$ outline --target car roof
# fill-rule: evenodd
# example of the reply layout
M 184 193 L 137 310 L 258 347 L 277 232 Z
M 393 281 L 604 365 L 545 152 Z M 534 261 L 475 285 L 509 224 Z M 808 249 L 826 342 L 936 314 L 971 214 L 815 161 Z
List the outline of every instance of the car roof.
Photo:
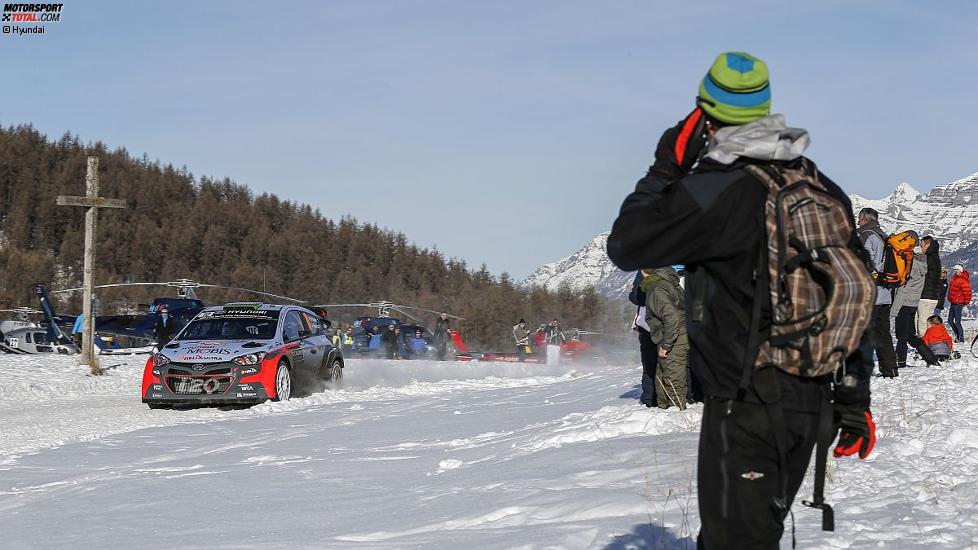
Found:
M 226 309 L 253 309 L 263 311 L 284 311 L 291 308 L 297 308 L 296 306 L 292 306 L 276 304 L 266 304 L 258 302 L 237 302 L 214 306 L 209 306 L 202 311 L 222 311 Z

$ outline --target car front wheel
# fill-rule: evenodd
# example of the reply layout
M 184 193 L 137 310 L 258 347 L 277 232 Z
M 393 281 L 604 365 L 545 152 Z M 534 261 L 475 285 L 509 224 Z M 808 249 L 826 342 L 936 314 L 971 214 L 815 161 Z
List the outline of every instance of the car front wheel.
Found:
M 285 361 L 281 361 L 278 365 L 275 378 L 275 391 L 276 395 L 274 400 L 279 401 L 285 401 L 290 399 L 292 392 L 292 376 L 289 368 Z

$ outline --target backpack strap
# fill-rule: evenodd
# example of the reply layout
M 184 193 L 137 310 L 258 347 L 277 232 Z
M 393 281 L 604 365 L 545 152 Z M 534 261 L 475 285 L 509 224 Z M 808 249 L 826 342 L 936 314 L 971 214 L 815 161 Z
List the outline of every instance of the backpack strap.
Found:
M 831 403 L 823 401 L 820 407 L 818 434 L 817 438 L 814 488 L 812 501 L 803 500 L 802 505 L 822 510 L 822 531 L 834 531 L 834 509 L 824 501 L 824 489 L 827 466 L 827 457 L 830 446 L 836 435 L 837 430 L 833 420 L 833 408 Z
M 755 285 L 754 297 L 747 342 L 744 354 L 741 377 L 738 388 L 739 398 L 743 398 L 750 384 L 751 376 L 754 370 L 754 365 L 761 342 L 760 321 L 762 302 L 769 290 L 769 277 L 767 267 L 767 246 L 766 238 L 759 248 L 759 257 L 754 279 Z

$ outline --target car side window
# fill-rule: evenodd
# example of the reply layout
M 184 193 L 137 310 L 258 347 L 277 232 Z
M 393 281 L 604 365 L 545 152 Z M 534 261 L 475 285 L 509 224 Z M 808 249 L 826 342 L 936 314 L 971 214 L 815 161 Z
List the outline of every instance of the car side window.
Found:
M 284 323 L 283 332 L 283 337 L 285 341 L 293 341 L 299 339 L 299 332 L 307 330 L 298 313 L 294 311 L 290 311 L 287 315 Z
M 326 333 L 325 328 L 322 322 L 317 318 L 313 316 L 306 313 L 303 313 L 302 315 L 306 323 L 310 328 L 310 335 L 321 335 Z

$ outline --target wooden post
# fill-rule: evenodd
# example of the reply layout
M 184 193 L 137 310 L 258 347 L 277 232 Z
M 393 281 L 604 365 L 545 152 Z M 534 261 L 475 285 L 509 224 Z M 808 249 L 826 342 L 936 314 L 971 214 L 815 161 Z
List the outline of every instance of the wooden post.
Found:
M 95 327 L 92 305 L 92 299 L 94 295 L 94 273 L 97 220 L 97 212 L 99 208 L 126 208 L 125 200 L 99 198 L 98 157 L 87 157 L 86 192 L 85 197 L 61 195 L 57 197 L 57 204 L 64 206 L 80 206 L 87 207 L 85 218 L 85 241 L 83 279 L 84 292 L 83 301 L 83 334 L 80 364 L 89 366 L 93 375 L 101 374 L 94 343 Z

